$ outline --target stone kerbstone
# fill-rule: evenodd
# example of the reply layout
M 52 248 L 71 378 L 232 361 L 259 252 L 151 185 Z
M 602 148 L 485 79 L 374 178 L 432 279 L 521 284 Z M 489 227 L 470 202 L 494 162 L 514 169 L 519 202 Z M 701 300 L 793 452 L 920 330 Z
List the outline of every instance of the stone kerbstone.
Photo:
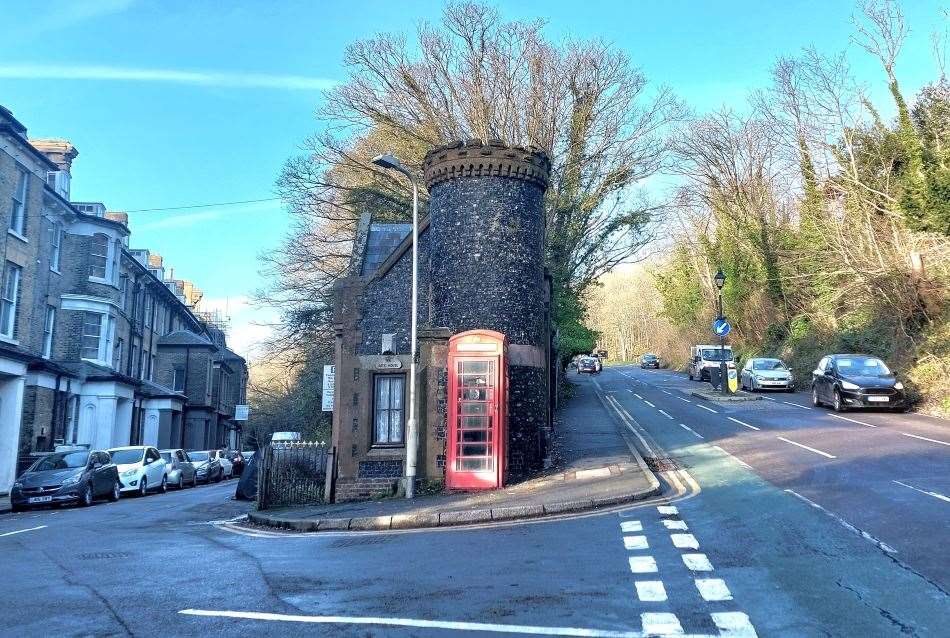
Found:
M 379 516 L 377 517 L 355 517 L 350 520 L 349 530 L 390 530 L 392 517 L 390 516 Z
M 494 508 L 491 511 L 493 520 L 510 520 L 542 516 L 544 512 L 543 505 L 537 505 L 513 506 L 512 507 Z
M 448 512 L 441 512 L 439 515 L 439 521 L 440 525 L 457 525 L 484 522 L 488 522 L 492 520 L 492 512 L 488 509 L 483 510 L 472 510 Z

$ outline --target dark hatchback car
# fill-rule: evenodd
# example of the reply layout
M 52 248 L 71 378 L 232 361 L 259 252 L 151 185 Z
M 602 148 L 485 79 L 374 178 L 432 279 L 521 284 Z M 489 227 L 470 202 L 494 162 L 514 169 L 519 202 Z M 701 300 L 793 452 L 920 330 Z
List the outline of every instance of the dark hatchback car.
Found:
M 844 354 L 836 354 L 823 357 L 813 372 L 812 389 L 812 401 L 815 406 L 827 404 L 837 411 L 844 411 L 851 408 L 867 408 L 871 407 L 901 410 L 907 408 L 907 400 L 903 385 L 881 359 L 866 355 Z
M 120 498 L 120 485 L 117 469 L 107 452 L 82 450 L 58 451 L 45 455 L 36 461 L 15 481 L 10 494 L 11 506 L 14 511 L 21 511 L 32 506 L 71 503 L 88 506 L 98 497 L 107 497 L 111 502 Z
M 645 354 L 641 357 L 640 366 L 642 369 L 651 368 L 659 369 L 660 365 L 659 359 L 657 355 L 648 353 L 649 354 Z

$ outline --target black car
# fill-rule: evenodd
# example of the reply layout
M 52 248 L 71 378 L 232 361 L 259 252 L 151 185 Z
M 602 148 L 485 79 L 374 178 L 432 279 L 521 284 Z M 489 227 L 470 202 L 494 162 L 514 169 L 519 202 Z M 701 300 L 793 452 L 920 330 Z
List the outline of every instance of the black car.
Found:
M 835 354 L 824 357 L 813 372 L 812 389 L 812 401 L 815 406 L 829 404 L 838 412 L 852 408 L 880 407 L 900 410 L 906 408 L 907 401 L 903 385 L 895 376 L 881 359 L 872 356 L 855 354 Z
M 641 357 L 640 366 L 642 369 L 651 368 L 659 369 L 660 365 L 659 359 L 656 354 L 649 353 L 645 354 Z
M 14 483 L 10 495 L 13 511 L 20 511 L 36 505 L 71 503 L 88 506 L 98 497 L 107 497 L 111 501 L 117 501 L 120 496 L 120 485 L 117 469 L 107 452 L 78 449 L 46 454 L 31 465 Z

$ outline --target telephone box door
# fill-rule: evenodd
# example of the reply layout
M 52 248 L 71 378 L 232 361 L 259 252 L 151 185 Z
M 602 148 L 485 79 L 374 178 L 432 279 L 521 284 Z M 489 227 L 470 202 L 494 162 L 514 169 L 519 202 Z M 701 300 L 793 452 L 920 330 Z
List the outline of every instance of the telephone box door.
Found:
M 454 336 L 450 341 L 448 369 L 449 375 L 449 395 L 446 472 L 446 488 L 451 489 L 492 489 L 503 485 L 506 429 L 506 366 L 503 335 L 486 331 L 473 331 Z

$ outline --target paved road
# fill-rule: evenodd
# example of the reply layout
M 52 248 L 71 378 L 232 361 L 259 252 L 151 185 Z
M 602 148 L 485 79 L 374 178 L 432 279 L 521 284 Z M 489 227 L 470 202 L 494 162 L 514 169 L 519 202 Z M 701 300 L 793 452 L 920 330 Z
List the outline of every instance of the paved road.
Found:
M 696 636 L 941 636 L 950 602 L 942 583 L 947 554 L 911 560 L 910 544 L 935 552 L 941 548 L 909 529 L 905 534 L 884 527 L 865 530 L 897 551 L 894 555 L 842 524 L 863 525 L 823 496 L 846 492 L 840 481 L 861 481 L 856 469 L 828 474 L 829 459 L 790 444 L 756 439 L 780 434 L 805 445 L 831 445 L 832 440 L 808 438 L 807 419 L 831 420 L 821 428 L 834 431 L 836 420 L 790 406 L 758 409 L 755 431 L 739 425 L 699 408 L 669 380 L 653 373 L 609 369 L 597 378 L 581 378 L 577 392 L 588 399 L 599 393 L 605 403 L 589 402 L 592 431 L 602 434 L 603 419 L 614 418 L 657 457 L 672 456 L 680 469 L 663 472 L 668 496 L 627 509 L 555 521 L 417 532 L 341 534 L 283 534 L 220 523 L 243 513 L 248 505 L 230 500 L 234 482 L 87 508 L 0 515 L 0 545 L 6 585 L 0 612 L 0 634 L 15 636 L 129 635 L 379 636 L 580 635 L 607 638 L 686 634 Z M 946 535 L 945 501 L 903 487 L 906 493 L 896 507 L 907 507 L 934 536 Z M 918 441 L 884 429 L 845 423 L 857 433 Z M 935 491 L 922 472 L 905 470 L 897 479 Z M 929 514 L 914 507 L 909 497 L 933 500 Z M 788 492 L 783 484 L 826 508 L 822 511 Z M 946 451 L 941 448 L 932 459 L 945 473 Z M 887 464 L 885 452 L 871 446 L 868 454 Z M 769 477 L 774 464 L 784 478 Z M 851 458 L 835 447 L 832 455 Z

